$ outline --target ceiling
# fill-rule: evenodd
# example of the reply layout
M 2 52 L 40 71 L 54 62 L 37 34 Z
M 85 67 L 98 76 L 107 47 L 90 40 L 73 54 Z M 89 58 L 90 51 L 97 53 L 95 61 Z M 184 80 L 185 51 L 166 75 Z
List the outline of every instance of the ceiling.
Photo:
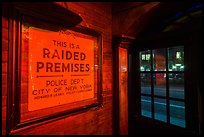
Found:
M 116 13 L 122 12 L 126 10 L 128 10 L 132 8 L 136 8 L 140 6 L 144 6 L 144 5 L 149 3 L 146 2 L 112 2 L 112 13 L 114 14 L 118 14 Z
M 151 11 L 154 7 L 159 5 L 159 2 L 122 2 L 116 3 L 116 2 L 112 4 L 112 18 L 113 16 L 112 24 L 113 32 L 112 30 L 113 36 L 123 35 L 130 36 L 135 36 L 145 27 L 149 17 L 149 11 Z
M 136 37 L 143 35 L 146 33 L 152 32 L 161 31 L 168 25 L 172 18 L 185 11 L 190 8 L 197 3 L 195 2 L 114 2 L 112 3 L 113 29 L 113 36 L 119 36 L 123 35 L 127 36 Z M 182 26 L 182 22 L 180 22 L 181 27 Z M 194 19 L 191 16 L 190 19 Z

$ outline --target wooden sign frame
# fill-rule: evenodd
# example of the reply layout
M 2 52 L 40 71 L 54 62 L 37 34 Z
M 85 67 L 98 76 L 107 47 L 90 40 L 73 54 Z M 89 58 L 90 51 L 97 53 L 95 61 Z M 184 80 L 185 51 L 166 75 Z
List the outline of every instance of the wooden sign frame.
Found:
M 98 109 L 98 107 L 102 106 L 103 101 L 102 92 L 102 33 L 82 26 L 78 25 L 80 18 L 69 10 L 67 11 L 63 8 L 53 3 L 35 4 L 23 3 L 19 4 L 16 3 L 4 4 L 4 9 L 8 9 L 7 15 L 3 15 L 9 18 L 9 25 L 8 60 L 8 86 L 7 111 L 7 129 L 6 127 L 7 134 L 13 134 L 19 131 L 44 123 L 59 119 L 85 111 L 87 111 L 91 108 L 94 109 Z M 23 51 L 26 51 L 24 47 L 22 47 L 22 25 L 28 25 L 42 29 L 52 31 L 54 32 L 62 30 L 70 30 L 88 37 L 92 37 L 96 39 L 96 45 L 94 46 L 97 50 L 94 54 L 94 61 L 96 68 L 93 70 L 97 69 L 93 76 L 97 78 L 95 82 L 97 89 L 93 92 L 97 92 L 94 100 L 86 100 L 72 103 L 72 105 L 66 104 L 59 106 L 54 106 L 52 110 L 46 108 L 31 112 L 26 114 L 22 121 L 22 115 L 27 107 L 22 104 L 29 100 L 25 98 L 25 91 L 28 91 L 28 85 L 24 84 L 27 79 L 28 75 L 26 76 L 24 72 L 28 72 L 28 70 L 22 70 L 28 66 L 24 60 L 28 54 Z M 53 14 L 47 14 L 50 10 Z M 45 13 L 43 9 L 47 8 Z M 52 11 L 54 7 L 56 10 Z

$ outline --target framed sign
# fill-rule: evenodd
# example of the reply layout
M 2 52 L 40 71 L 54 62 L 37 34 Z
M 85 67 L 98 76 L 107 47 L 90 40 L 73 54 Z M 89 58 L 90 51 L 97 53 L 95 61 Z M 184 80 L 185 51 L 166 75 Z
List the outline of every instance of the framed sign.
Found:
M 96 46 L 96 38 L 92 37 L 86 37 L 79 33 L 70 30 L 62 31 L 57 32 L 47 31 L 33 27 L 23 26 L 23 36 L 22 38 L 23 42 L 23 46 L 28 46 L 29 73 L 28 82 L 28 110 L 32 111 L 41 109 L 60 105 L 94 98 L 94 46 Z
M 14 12 L 18 19 L 12 19 L 10 26 L 13 29 L 8 32 L 12 40 L 9 45 L 11 47 L 9 51 L 10 58 L 12 58 L 9 71 L 12 78 L 10 84 L 10 91 L 8 105 L 15 104 L 12 110 L 7 112 L 11 116 L 14 112 L 17 114 L 8 121 L 9 125 L 8 130 L 10 134 L 12 130 L 14 131 L 34 125 L 53 120 L 85 111 L 89 110 L 89 108 L 99 108 L 102 104 L 102 36 L 100 32 L 78 25 L 77 26 L 67 25 L 63 26 L 64 22 L 62 23 L 54 21 L 51 16 L 43 16 L 43 19 L 40 14 L 28 15 L 23 13 Z

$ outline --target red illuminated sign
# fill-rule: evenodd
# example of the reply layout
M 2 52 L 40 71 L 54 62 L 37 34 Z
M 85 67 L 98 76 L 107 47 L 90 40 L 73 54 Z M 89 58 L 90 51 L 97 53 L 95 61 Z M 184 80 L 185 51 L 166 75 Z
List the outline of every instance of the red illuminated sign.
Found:
M 70 103 L 84 100 L 94 98 L 94 50 L 95 40 L 81 35 L 69 30 L 65 31 L 54 32 L 41 29 L 33 27 L 23 28 L 23 39 L 28 39 L 29 53 L 29 65 L 28 104 L 28 110 L 31 111 L 60 105 Z

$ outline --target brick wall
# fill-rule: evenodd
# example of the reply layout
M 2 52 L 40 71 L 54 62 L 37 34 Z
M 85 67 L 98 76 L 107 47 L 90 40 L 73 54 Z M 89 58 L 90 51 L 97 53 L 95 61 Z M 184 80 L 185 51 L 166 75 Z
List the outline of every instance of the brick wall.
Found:
M 28 129 L 23 130 L 16 133 L 17 134 L 63 134 L 112 134 L 112 20 L 111 5 L 110 3 L 94 2 L 55 2 L 58 4 L 73 11 L 81 16 L 83 20 L 80 25 L 102 32 L 103 38 L 102 44 L 103 50 L 103 71 L 102 69 L 103 75 L 103 107 L 96 109 L 92 109 L 88 111 L 68 117 Z M 7 80 L 8 46 L 8 20 L 2 17 L 2 131 L 5 135 L 6 119 L 6 106 L 7 84 Z
M 6 18 L 2 17 L 2 134 L 5 134 L 6 130 L 6 106 L 7 90 L 7 71 L 8 65 L 7 67 L 8 61 L 8 20 Z

